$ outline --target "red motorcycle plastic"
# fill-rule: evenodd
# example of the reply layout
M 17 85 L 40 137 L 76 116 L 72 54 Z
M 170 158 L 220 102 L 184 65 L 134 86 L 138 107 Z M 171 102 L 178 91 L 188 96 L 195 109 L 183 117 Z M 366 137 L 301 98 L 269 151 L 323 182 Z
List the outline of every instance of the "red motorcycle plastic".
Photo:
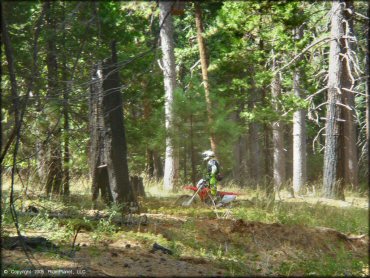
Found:
M 236 196 L 241 195 L 241 194 L 233 192 L 217 191 L 217 196 L 212 196 L 208 183 L 206 180 L 203 179 L 198 182 L 197 186 L 190 186 L 192 185 L 184 186 L 183 188 L 194 192 L 192 196 L 186 195 L 182 195 L 176 200 L 175 204 L 183 206 L 189 206 L 193 203 L 194 199 L 196 203 L 199 199 L 202 203 L 209 205 L 214 205 L 220 207 L 230 203 L 236 199 Z M 195 199 L 198 195 L 198 199 Z

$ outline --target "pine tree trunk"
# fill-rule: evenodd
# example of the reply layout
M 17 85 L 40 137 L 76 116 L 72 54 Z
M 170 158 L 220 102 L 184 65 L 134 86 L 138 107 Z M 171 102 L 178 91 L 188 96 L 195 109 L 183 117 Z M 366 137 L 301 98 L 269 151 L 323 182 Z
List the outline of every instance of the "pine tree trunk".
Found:
M 306 172 L 306 125 L 305 120 L 306 114 L 305 110 L 302 109 L 295 112 L 293 116 L 293 189 L 294 193 L 299 194 L 305 184 L 307 179 Z M 302 98 L 303 96 L 300 87 L 300 83 L 301 73 L 299 69 L 295 69 L 293 76 L 293 88 L 295 96 Z
M 233 146 L 233 158 L 234 156 L 233 162 L 234 162 L 232 170 L 233 176 L 234 181 L 238 184 L 242 186 L 246 186 L 245 182 L 247 181 L 246 176 L 246 169 L 247 147 L 247 134 L 243 134 L 238 137 Z M 240 113 L 244 108 L 244 104 L 239 106 L 239 109 L 232 114 L 232 118 L 237 124 L 241 124 Z
M 344 34 L 343 25 L 343 7 L 339 1 L 335 1 L 332 5 L 331 32 L 331 36 L 332 40 L 330 44 L 329 63 L 328 96 L 327 104 L 326 123 L 325 129 L 326 131 L 326 136 L 324 158 L 324 174 L 323 178 L 324 196 L 330 198 L 339 198 L 343 195 L 342 188 L 342 180 L 337 181 L 338 174 L 337 172 L 339 153 L 339 143 L 341 108 L 338 104 L 341 100 L 340 96 L 342 85 L 343 66 L 341 60 L 342 47 L 341 40 Z
M 271 154 L 271 129 L 269 125 L 270 124 L 264 123 L 262 126 L 263 137 L 262 142 L 263 140 L 263 147 L 261 152 L 263 155 L 263 176 L 264 182 L 266 185 L 266 191 L 271 191 L 269 188 L 271 183 L 272 186 L 274 185 L 271 182 L 272 176 L 272 170 L 271 163 L 272 159 Z M 262 99 L 262 104 L 265 108 L 268 104 L 269 99 L 268 97 L 266 88 L 262 87 L 259 91 Z M 264 41 L 260 38 L 259 45 L 259 49 L 262 53 L 263 52 L 265 51 L 264 46 Z M 259 29 L 260 29 L 262 25 L 261 18 L 262 18 L 260 15 L 260 25 Z M 263 67 L 262 63 L 260 66 Z M 259 12 L 261 13 L 261 9 Z
M 241 147 L 241 136 L 239 136 L 235 142 L 233 144 L 233 161 L 232 174 L 233 180 L 236 184 L 241 185 L 242 180 L 241 175 L 241 170 L 242 172 L 241 165 L 242 158 Z M 238 117 L 239 111 L 238 113 L 237 111 L 232 113 L 231 118 L 237 124 L 240 120 L 239 115 Z M 246 155 L 244 152 L 244 156 Z
M 305 123 L 306 111 L 302 109 L 295 112 L 293 116 L 293 193 L 299 194 L 305 184 L 307 179 L 306 170 L 306 121 Z M 293 75 L 293 87 L 294 95 L 299 98 L 303 98 L 303 94 L 300 87 L 301 85 L 301 71 L 299 68 L 295 68 Z M 296 40 L 302 39 L 303 34 L 302 30 L 296 30 L 296 35 L 295 33 Z
M 162 57 L 164 79 L 165 99 L 165 123 L 167 134 L 174 132 L 173 119 L 173 111 L 172 107 L 173 105 L 174 93 L 176 86 L 176 74 L 174 50 L 173 31 L 173 26 L 171 12 L 171 8 L 174 2 L 161 1 L 159 2 L 160 14 L 160 24 L 164 23 L 160 31 L 161 43 L 163 58 Z M 164 174 L 164 189 L 168 191 L 174 190 L 178 177 L 179 159 L 176 152 L 173 140 L 170 135 L 167 135 L 166 140 L 165 165 Z
M 358 188 L 358 157 L 356 141 L 357 143 L 357 129 L 355 109 L 355 97 L 353 91 L 355 83 L 354 77 L 352 76 L 353 72 L 353 62 L 349 57 L 354 55 L 350 52 L 355 48 L 353 41 L 348 37 L 354 37 L 353 22 L 354 9 L 353 5 L 353 1 L 345 1 L 346 7 L 343 13 L 344 20 L 348 21 L 348 25 L 344 25 L 344 30 L 345 38 L 341 38 L 341 42 L 346 58 L 342 60 L 343 67 L 342 78 L 342 103 L 348 107 L 346 108 L 342 108 L 342 113 L 344 122 L 343 125 L 343 148 L 340 150 L 343 151 L 343 158 L 340 162 L 344 163 L 343 167 L 344 171 L 344 183 Z
M 17 125 L 19 121 L 19 106 L 18 89 L 18 85 L 16 79 L 14 63 L 14 52 L 11 43 L 7 26 L 8 26 L 3 13 L 4 13 L 3 9 L 2 8 L 1 16 L 1 20 L 2 38 L 5 48 L 5 54 L 8 68 L 9 76 L 11 87 L 11 93 L 13 105 L 12 110 L 13 108 L 14 120 L 14 126 L 18 126 Z
M 285 159 L 284 142 L 284 138 L 283 125 L 281 121 L 276 121 L 272 123 L 273 145 L 273 178 L 275 191 L 278 191 L 281 186 L 285 181 Z M 279 113 L 280 107 L 277 100 L 281 94 L 281 78 L 278 72 L 273 78 L 271 86 L 272 90 L 273 106 L 276 113 Z M 276 68 L 276 62 L 274 57 L 273 60 L 273 70 L 277 69 Z
M 370 135 L 370 76 L 368 73 L 366 80 L 366 127 L 367 149 L 367 163 L 368 169 L 367 167 L 368 179 L 368 186 L 370 189 Z M 367 48 L 366 55 L 366 72 L 369 73 L 370 71 L 370 28 L 368 24 L 367 26 L 367 45 L 366 50 Z M 370 18 L 370 5 L 368 2 L 367 17 Z
M 201 64 L 203 84 L 205 92 L 206 105 L 207 107 L 208 124 L 210 128 L 210 140 L 211 148 L 217 155 L 217 145 L 215 135 L 212 129 L 214 120 L 213 121 L 212 106 L 212 101 L 210 95 L 210 91 L 208 77 L 208 64 L 206 48 L 202 35 L 204 31 L 203 29 L 202 16 L 200 5 L 198 2 L 194 2 L 195 8 L 195 16 L 197 31 L 197 36 L 199 52 Z
M 100 192 L 105 203 L 108 204 L 113 200 L 110 192 L 105 151 L 104 146 L 105 135 L 104 128 L 104 123 L 102 111 L 102 102 L 103 94 L 102 87 L 103 81 L 102 66 L 99 62 L 94 68 L 92 72 L 92 83 L 90 87 L 89 117 L 90 139 L 89 165 L 92 182 L 92 201 L 95 208 L 96 208 L 96 203 Z
M 252 178 L 255 184 L 260 184 L 262 175 L 261 150 L 261 145 L 260 141 L 261 133 L 261 125 L 255 122 L 249 123 L 248 141 L 249 163 L 249 171 Z M 261 105 L 261 91 L 257 90 L 254 78 L 252 77 L 251 81 L 250 100 L 248 104 L 248 109 L 251 110 L 255 107 Z M 254 77 L 255 72 L 254 68 L 252 65 L 249 69 L 249 74 Z
M 69 165 L 70 161 L 69 140 L 69 92 L 72 88 L 71 89 L 67 81 L 68 77 L 67 70 L 67 60 L 65 46 L 66 36 L 65 23 L 65 4 L 64 2 L 63 11 L 63 46 L 64 52 L 63 57 L 62 78 L 65 84 L 63 90 L 63 132 L 64 138 L 63 161 L 63 195 L 68 196 L 70 192 L 69 186 L 70 176 L 70 172 Z
M 147 175 L 149 179 L 152 179 L 154 176 L 154 167 L 153 156 L 153 152 L 148 146 L 146 149 L 146 168 L 145 170 Z
M 191 168 L 191 180 L 193 185 L 197 184 L 196 183 L 196 163 L 195 156 L 194 137 L 194 125 L 193 114 L 191 114 L 190 117 L 190 150 Z
M 105 137 L 105 150 L 107 161 L 107 168 L 109 179 L 109 183 L 114 203 L 120 204 L 128 202 L 135 202 L 136 198 L 130 184 L 129 177 L 127 157 L 127 146 L 125 132 L 123 113 L 123 102 L 120 90 L 119 72 L 117 69 L 117 56 L 115 42 L 112 42 L 112 58 L 106 60 L 103 64 L 103 74 L 104 78 L 103 85 L 103 98 L 102 102 L 103 106 L 103 113 Z
M 154 176 L 156 179 L 158 181 L 164 177 L 163 167 L 161 159 L 159 154 L 157 150 L 153 150 L 153 168 L 154 168 L 153 172 Z
M 146 151 L 146 173 L 149 178 L 153 178 L 154 174 L 153 152 L 153 151 L 147 144 Z M 152 110 L 151 105 L 149 100 L 145 95 L 144 100 L 144 107 L 143 111 L 144 121 L 147 122 L 149 121 L 151 114 Z M 146 95 L 147 92 L 147 86 L 146 82 L 142 82 L 143 90 Z
M 61 141 L 60 114 L 59 109 L 55 109 L 58 105 L 57 100 L 58 102 L 59 95 L 57 91 L 58 85 L 58 69 L 56 53 L 57 53 L 56 44 L 56 23 L 53 14 L 54 6 L 55 2 L 46 1 L 46 22 L 49 35 L 47 41 L 47 51 L 46 60 L 48 75 L 47 73 L 48 85 L 47 96 L 50 112 L 48 116 L 49 122 L 51 125 L 49 132 L 53 135 L 50 139 L 48 154 L 48 171 L 46 181 L 46 192 L 48 196 L 51 192 L 56 195 L 60 193 L 62 184 L 63 175 L 61 149 Z

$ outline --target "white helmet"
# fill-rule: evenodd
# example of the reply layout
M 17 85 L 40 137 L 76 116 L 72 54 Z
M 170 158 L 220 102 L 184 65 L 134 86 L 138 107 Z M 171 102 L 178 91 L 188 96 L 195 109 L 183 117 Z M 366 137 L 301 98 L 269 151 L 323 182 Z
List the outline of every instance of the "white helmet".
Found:
M 211 150 L 208 150 L 202 153 L 203 159 L 204 161 L 208 161 L 210 158 L 215 157 L 215 153 Z

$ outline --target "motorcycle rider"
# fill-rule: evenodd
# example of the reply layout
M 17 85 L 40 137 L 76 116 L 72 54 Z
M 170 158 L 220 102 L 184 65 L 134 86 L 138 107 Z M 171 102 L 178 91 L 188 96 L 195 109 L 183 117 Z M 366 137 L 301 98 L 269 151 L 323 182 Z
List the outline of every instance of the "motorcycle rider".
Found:
M 215 157 L 215 153 L 211 150 L 207 150 L 202 153 L 203 159 L 203 160 L 207 162 L 207 175 L 206 180 L 209 180 L 210 187 L 211 193 L 212 196 L 216 197 L 217 193 L 217 185 L 218 175 L 220 172 L 220 168 L 218 160 Z

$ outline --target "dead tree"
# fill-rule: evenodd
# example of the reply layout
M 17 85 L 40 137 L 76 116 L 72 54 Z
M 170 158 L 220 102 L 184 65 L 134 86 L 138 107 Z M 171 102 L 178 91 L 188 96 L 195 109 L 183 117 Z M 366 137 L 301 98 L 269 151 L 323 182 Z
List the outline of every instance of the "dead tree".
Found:
M 109 185 L 109 181 L 106 164 L 106 159 L 104 149 L 105 142 L 104 141 L 104 122 L 101 110 L 103 93 L 102 88 L 103 79 L 101 62 L 94 66 L 92 74 L 92 83 L 90 87 L 90 98 L 89 107 L 90 113 L 89 117 L 90 133 L 90 167 L 90 172 L 92 180 L 92 200 L 95 206 L 100 191 L 102 199 L 108 204 L 112 201 Z
M 127 147 L 125 133 L 123 113 L 123 102 L 120 90 L 120 85 L 119 74 L 117 66 L 117 58 L 115 42 L 112 42 L 112 58 L 105 60 L 100 67 L 100 63 L 95 69 L 93 75 L 93 85 L 91 86 L 90 117 L 91 147 L 90 152 L 91 166 L 90 164 L 93 182 L 92 186 L 93 192 L 93 201 L 96 201 L 100 190 L 104 199 L 119 204 L 131 202 L 135 202 L 136 198 L 129 180 L 129 176 L 127 158 Z

